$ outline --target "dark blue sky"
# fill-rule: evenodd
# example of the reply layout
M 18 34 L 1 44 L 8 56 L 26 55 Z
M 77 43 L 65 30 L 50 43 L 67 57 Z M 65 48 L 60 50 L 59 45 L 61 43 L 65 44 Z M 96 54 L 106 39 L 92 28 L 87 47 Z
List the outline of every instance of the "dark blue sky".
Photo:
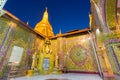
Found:
M 89 27 L 89 18 L 88 14 L 90 13 L 90 4 L 89 0 L 8 0 L 8 1 L 5 6 L 5 7 L 3 8 L 7 10 L 19 18 L 24 22 L 25 22 L 29 21 L 30 27 L 31 25 L 33 29 L 35 26 L 41 19 L 45 10 L 45 7 L 48 7 L 49 19 L 49 21 L 53 28 L 54 33 L 57 34 L 61 28 L 62 32 L 63 33 L 64 33 L 71 30 L 79 29 L 83 29 Z

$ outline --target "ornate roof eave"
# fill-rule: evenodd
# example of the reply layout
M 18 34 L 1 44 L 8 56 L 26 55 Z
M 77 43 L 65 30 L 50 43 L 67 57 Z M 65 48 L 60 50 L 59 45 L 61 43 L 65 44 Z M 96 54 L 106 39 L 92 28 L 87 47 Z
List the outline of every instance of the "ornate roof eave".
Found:
M 68 36 L 77 34 L 82 33 L 87 33 L 85 32 L 89 33 L 87 32 L 91 30 L 88 28 L 86 28 L 82 30 L 79 30 L 72 32 L 67 33 L 56 36 L 52 37 L 49 38 L 51 39 L 55 39 L 59 37 L 68 37 Z
M 10 11 L 4 10 L 5 14 L 2 16 L 9 18 L 9 19 L 13 19 L 13 21 L 14 21 L 22 25 L 24 25 L 22 26 L 21 25 L 22 28 L 27 29 L 40 36 L 43 38 L 45 38 L 45 36 L 36 32 L 37 31 L 33 31 L 35 30 L 31 28 L 31 26 L 25 23 L 21 20 L 9 12 Z M 23 26 L 26 26 L 24 27 Z

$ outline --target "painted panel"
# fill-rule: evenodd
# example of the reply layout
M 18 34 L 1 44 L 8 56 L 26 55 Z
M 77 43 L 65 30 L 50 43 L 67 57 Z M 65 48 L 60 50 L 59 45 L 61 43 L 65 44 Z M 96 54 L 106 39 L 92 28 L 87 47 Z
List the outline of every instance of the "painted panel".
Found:
M 22 61 L 21 60 L 23 53 L 24 49 L 22 47 L 14 46 L 12 50 L 12 51 L 9 61 L 11 63 L 15 63 L 16 65 L 20 65 L 18 64 Z

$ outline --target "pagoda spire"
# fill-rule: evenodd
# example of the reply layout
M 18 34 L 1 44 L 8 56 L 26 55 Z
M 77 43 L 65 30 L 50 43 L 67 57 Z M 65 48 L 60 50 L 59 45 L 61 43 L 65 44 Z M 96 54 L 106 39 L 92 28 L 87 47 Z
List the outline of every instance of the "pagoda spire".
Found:
M 44 13 L 41 21 L 37 23 L 37 24 L 34 29 L 34 30 L 43 35 L 49 38 L 49 37 L 53 37 L 54 35 L 53 30 L 52 32 L 52 27 L 49 22 L 48 17 L 48 10 L 47 7 Z

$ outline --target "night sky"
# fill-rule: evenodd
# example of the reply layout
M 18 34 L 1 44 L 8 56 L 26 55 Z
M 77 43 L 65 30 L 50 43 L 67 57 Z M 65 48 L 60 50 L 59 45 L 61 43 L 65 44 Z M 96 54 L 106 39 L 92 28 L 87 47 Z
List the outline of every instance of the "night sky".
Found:
M 62 31 L 62 33 L 66 33 L 68 31 L 72 30 L 88 28 L 89 26 L 89 18 L 88 14 L 90 13 L 90 4 L 89 0 L 8 0 L 4 8 L 5 9 L 9 11 L 9 12 L 13 14 L 24 22 L 26 22 L 28 21 L 30 26 L 33 28 L 34 28 L 37 23 L 41 20 L 46 7 L 48 7 L 49 21 L 53 28 L 53 30 L 55 34 L 59 33 L 60 28 Z

